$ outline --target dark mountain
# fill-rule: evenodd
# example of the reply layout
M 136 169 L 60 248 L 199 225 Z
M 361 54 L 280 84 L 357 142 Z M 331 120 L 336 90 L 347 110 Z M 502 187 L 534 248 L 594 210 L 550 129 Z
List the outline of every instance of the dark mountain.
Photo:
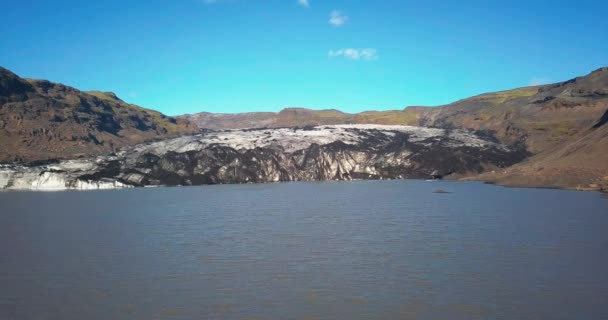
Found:
M 186 120 L 168 117 L 158 112 L 126 103 L 110 92 L 83 92 L 68 86 L 43 80 L 23 79 L 8 70 L 0 67 L 0 161 L 27 161 L 60 158 L 71 158 L 109 153 L 132 144 L 184 134 L 197 132 L 198 128 Z

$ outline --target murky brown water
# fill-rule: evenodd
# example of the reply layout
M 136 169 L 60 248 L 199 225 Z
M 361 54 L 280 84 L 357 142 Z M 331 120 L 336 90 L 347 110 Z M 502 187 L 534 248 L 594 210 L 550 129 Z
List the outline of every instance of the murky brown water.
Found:
M 0 192 L 0 319 L 384 319 L 608 319 L 608 200 L 596 193 L 506 188 L 474 183 L 407 181 L 267 184 L 121 190 L 117 191 L 40 193 L 24 192 Z M 433 194 L 434 189 L 445 189 L 449 194 Z

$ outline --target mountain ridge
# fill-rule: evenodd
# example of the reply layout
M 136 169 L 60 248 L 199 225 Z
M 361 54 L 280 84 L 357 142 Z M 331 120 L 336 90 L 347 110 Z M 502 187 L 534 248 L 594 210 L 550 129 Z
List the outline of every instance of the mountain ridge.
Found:
M 186 120 L 168 117 L 159 112 L 124 102 L 113 93 L 96 91 L 84 92 L 69 86 L 44 80 L 22 78 L 0 66 L 0 161 L 16 162 L 93 156 L 117 151 L 126 146 L 142 142 L 190 133 L 197 133 L 198 127 Z
M 287 108 L 277 112 L 254 112 L 235 114 L 202 113 L 172 117 L 125 102 L 112 92 L 92 91 L 83 92 L 71 87 L 45 80 L 23 79 L 0 66 L 0 162 L 23 162 L 53 159 L 73 159 L 114 153 L 139 143 L 198 133 L 209 129 L 215 130 L 255 128 L 300 128 L 330 125 L 403 125 L 452 130 L 467 130 L 485 138 L 527 153 L 532 156 L 510 167 L 463 178 L 484 180 L 507 185 L 528 186 L 544 186 L 600 190 L 608 190 L 608 124 L 608 67 L 599 68 L 586 75 L 561 82 L 481 94 L 438 107 L 411 106 L 401 110 L 373 111 L 346 113 L 335 109 L 315 110 L 300 108 Z

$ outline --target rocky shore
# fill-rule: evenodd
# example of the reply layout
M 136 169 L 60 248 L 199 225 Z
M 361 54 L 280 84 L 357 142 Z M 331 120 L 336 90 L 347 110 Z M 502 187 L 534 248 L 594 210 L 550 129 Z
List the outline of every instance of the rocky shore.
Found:
M 518 166 L 505 170 L 500 170 L 487 172 L 477 175 L 460 178 L 461 180 L 480 181 L 508 187 L 541 188 L 561 189 L 583 191 L 596 191 L 608 193 L 608 175 L 583 168 L 578 168 L 572 167 L 566 168 L 550 169 L 554 172 L 543 172 L 544 170 L 534 172 L 528 168 Z

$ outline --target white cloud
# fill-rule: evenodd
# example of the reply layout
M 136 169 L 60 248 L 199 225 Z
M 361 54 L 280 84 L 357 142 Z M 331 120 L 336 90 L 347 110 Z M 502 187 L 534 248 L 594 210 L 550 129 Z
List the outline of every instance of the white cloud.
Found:
M 544 77 L 534 77 L 530 79 L 529 84 L 531 86 L 537 86 L 551 83 L 552 82 L 551 79 Z
M 349 17 L 337 10 L 335 10 L 330 13 L 330 16 L 329 23 L 334 26 L 341 26 L 345 24 L 349 19 Z
M 308 8 L 309 6 L 309 1 L 307 0 L 297 0 L 298 4 L 302 6 L 303 7 Z
M 354 60 L 360 60 L 371 61 L 379 59 L 377 50 L 372 48 L 363 48 L 361 49 L 347 48 L 336 50 L 330 50 L 328 54 L 330 58 L 343 56 L 343 57 Z

